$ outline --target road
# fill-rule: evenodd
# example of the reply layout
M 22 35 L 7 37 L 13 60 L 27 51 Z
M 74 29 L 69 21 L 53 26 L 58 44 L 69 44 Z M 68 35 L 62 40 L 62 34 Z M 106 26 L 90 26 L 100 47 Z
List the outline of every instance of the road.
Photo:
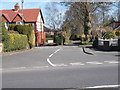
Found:
M 19 53 L 12 53 L 3 55 L 2 60 L 2 66 L 3 70 L 2 77 L 2 87 L 5 88 L 80 88 L 96 86 L 109 85 L 118 85 L 118 56 L 119 56 L 117 52 L 110 53 L 110 52 L 103 54 L 105 53 L 95 53 L 91 55 L 84 53 L 81 47 L 73 46 L 55 46 L 53 47 L 37 47 L 31 50 L 24 51 Z

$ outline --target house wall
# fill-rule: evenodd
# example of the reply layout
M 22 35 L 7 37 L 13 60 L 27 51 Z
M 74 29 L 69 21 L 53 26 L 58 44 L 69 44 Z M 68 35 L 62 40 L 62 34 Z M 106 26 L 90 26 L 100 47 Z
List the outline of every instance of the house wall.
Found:
M 37 21 L 34 25 L 35 25 L 35 29 L 36 37 L 36 46 L 38 46 L 43 45 L 46 41 L 46 33 L 44 31 L 43 24 L 43 20 L 42 20 L 40 12 L 39 12 L 38 16 Z
M 40 12 L 39 12 L 36 24 L 37 29 L 36 27 L 37 31 L 43 31 L 43 20 L 42 20 Z
M 33 21 L 35 22 L 24 22 L 24 24 L 32 23 L 34 27 L 33 27 L 35 34 L 36 47 L 37 46 L 39 46 L 44 44 L 46 40 L 46 35 L 44 31 L 43 24 L 43 20 L 41 16 L 41 13 L 40 12 L 38 13 L 37 22 Z M 18 14 L 11 23 L 17 23 L 15 22 L 20 23 L 21 19 L 21 16 L 20 18 Z M 10 21 L 6 21 L 8 20 L 4 17 L 1 18 L 4 18 L 5 26 L 7 29 L 8 27 L 8 23 L 6 23 Z

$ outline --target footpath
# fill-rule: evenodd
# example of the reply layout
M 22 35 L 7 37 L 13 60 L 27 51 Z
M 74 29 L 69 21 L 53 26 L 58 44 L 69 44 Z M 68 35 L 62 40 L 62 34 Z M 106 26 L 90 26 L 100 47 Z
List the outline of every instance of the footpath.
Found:
M 97 54 L 102 55 L 113 55 L 120 56 L 120 52 L 116 51 L 104 51 L 96 49 L 95 49 L 91 46 L 85 46 L 84 48 L 83 46 L 83 51 L 86 53 L 93 55 Z

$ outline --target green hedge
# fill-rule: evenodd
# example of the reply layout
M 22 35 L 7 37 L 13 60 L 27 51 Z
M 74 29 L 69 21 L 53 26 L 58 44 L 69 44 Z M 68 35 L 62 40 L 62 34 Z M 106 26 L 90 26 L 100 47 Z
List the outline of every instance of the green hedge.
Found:
M 55 37 L 55 43 L 58 45 L 60 45 L 64 44 L 65 40 L 65 38 L 61 35 L 63 34 L 56 34 Z
M 35 35 L 33 30 L 32 25 L 28 24 L 30 25 L 16 25 L 14 29 L 14 31 L 18 31 L 20 35 L 21 34 L 27 35 L 30 48 L 33 48 L 31 47 L 35 46 Z
M 0 24 L 0 35 L 1 33 L 0 37 L 0 41 L 4 41 L 4 40 L 8 39 L 8 31 L 5 27 L 4 23 L 2 21 Z
M 29 48 L 27 47 L 28 43 L 28 40 L 26 35 L 14 34 L 8 34 L 8 39 L 6 39 L 3 43 L 3 51 L 7 52 L 10 51 L 19 50 Z
M 17 24 L 10 24 L 8 28 L 8 30 L 14 30 L 14 29 L 16 25 Z

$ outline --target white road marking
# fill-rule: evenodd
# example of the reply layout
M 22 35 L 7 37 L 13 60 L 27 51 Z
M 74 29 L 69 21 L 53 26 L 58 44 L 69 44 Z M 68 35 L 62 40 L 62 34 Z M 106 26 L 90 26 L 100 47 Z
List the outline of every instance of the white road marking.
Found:
M 61 50 L 59 49 L 58 48 L 55 52 L 48 56 L 50 57 L 46 59 L 48 60 L 47 61 L 51 66 L 55 67 L 56 65 L 51 62 L 49 58 L 51 58 L 53 55 L 59 51 Z
M 17 68 L 9 68 L 12 69 L 26 69 L 26 67 L 19 67 Z
M 85 62 L 88 64 L 99 64 L 97 65 L 103 64 L 103 63 L 96 61 L 92 61 L 94 62 Z
M 103 86 L 98 86 L 88 87 L 84 87 L 89 89 L 92 88 L 115 88 L 120 87 L 120 85 L 101 85 Z
M 110 64 L 116 64 L 120 63 L 119 61 L 103 61 Z
M 20 71 L 23 70 L 23 71 L 26 70 L 31 70 L 43 68 L 47 68 L 49 66 L 36 66 L 34 67 L 23 67 L 11 68 L 5 68 L 1 71 L 5 72 L 3 71 L 9 71 L 20 70 Z
M 48 56 L 51 57 L 55 54 L 51 54 L 51 55 Z
M 56 64 L 56 66 L 60 66 L 58 67 L 65 66 L 69 66 L 65 64 Z
M 36 67 L 31 67 L 37 69 L 42 68 L 46 68 L 50 66 L 34 66 Z
M 50 55 L 49 54 L 49 58 L 53 56 L 53 55 L 59 51 L 61 50 L 59 49 L 58 48 L 55 52 Z
M 70 63 L 72 66 L 77 65 L 86 65 L 80 62 L 76 62 L 74 63 Z
M 57 49 L 54 53 L 54 54 L 58 52 L 59 51 L 61 50 L 59 49 Z
M 47 62 L 52 66 L 55 67 L 56 65 L 51 62 L 49 58 L 47 58 Z

